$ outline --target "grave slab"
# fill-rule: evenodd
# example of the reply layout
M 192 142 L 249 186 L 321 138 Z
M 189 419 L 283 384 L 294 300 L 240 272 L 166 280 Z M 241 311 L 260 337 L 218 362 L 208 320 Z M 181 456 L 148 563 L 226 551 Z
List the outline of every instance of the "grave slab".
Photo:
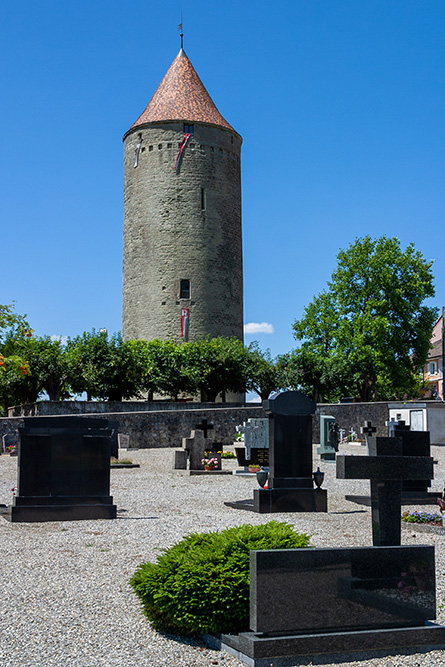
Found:
M 445 628 L 430 622 L 436 617 L 434 546 L 398 546 L 394 547 L 369 547 L 322 549 L 301 549 L 252 551 L 250 558 L 250 631 L 234 635 L 219 635 L 216 640 L 220 647 L 236 655 L 250 666 L 259 667 L 270 665 L 292 665 L 292 659 L 304 656 L 386 650 L 400 652 L 409 647 L 441 648 L 445 646 Z M 410 586 L 410 594 L 406 593 L 398 586 L 402 582 L 404 587 Z
M 29 522 L 116 518 L 116 507 L 110 494 L 110 453 L 113 428 L 109 428 L 109 420 L 72 417 L 24 418 L 24 427 L 19 429 L 20 437 L 17 492 L 12 505 L 3 517 L 13 522 Z

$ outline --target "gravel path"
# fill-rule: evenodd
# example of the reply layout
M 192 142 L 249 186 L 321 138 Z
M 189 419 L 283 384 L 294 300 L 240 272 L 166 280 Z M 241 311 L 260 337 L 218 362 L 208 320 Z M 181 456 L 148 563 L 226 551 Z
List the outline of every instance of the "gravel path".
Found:
M 259 515 L 224 507 L 223 502 L 251 497 L 257 482 L 252 478 L 229 476 L 185 476 L 171 471 L 172 449 L 131 451 L 131 459 L 142 466 L 138 469 L 120 469 L 111 471 L 111 491 L 118 508 L 118 520 L 12 524 L 0 518 L 1 585 L 0 590 L 0 667 L 45 667 L 49 666 L 88 667 L 206 667 L 212 665 L 239 667 L 244 663 L 226 653 L 209 649 L 199 642 L 161 635 L 154 631 L 140 610 L 138 601 L 127 582 L 140 562 L 155 559 L 159 552 L 192 531 L 204 531 L 247 523 L 258 524 L 274 519 L 293 523 L 298 531 L 311 533 L 313 547 L 371 545 L 371 523 L 369 509 L 344 501 L 344 493 L 367 493 L 368 483 L 335 479 L 335 465 L 323 463 L 320 467 L 326 474 L 324 487 L 328 489 L 329 513 Z M 440 607 L 445 599 L 445 560 L 442 534 L 417 532 L 414 527 L 401 533 L 403 544 L 435 544 L 436 562 L 438 620 L 445 623 L 445 614 Z M 347 667 L 388 667 L 445 665 L 445 650 L 425 653 L 376 657 L 339 663 Z M 16 484 L 17 459 L 0 455 L 0 503 L 11 504 L 11 488 Z M 434 458 L 443 458 L 436 467 L 435 490 L 442 490 L 445 477 L 445 458 L 440 448 L 433 448 Z M 295 665 L 326 664 L 326 659 L 298 660 Z M 341 450 L 345 453 L 363 454 L 365 448 L 351 445 Z M 235 462 L 226 460 L 223 467 L 234 468 Z M 320 457 L 314 455 L 315 467 Z

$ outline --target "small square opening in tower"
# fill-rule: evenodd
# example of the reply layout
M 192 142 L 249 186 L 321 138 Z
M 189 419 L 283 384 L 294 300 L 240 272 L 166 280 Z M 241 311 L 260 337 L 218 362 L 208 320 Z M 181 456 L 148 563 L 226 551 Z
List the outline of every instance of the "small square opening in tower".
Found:
M 183 299 L 190 299 L 190 280 L 186 279 L 181 279 L 180 282 L 180 298 Z

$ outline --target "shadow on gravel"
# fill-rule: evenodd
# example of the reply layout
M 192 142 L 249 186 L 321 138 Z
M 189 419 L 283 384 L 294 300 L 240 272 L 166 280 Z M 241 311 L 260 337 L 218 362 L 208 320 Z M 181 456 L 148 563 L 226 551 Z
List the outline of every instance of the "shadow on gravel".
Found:
M 120 516 L 115 517 L 120 520 L 157 520 L 161 517 L 154 516 L 156 517 L 138 517 Z
M 190 646 L 195 646 L 199 647 L 208 648 L 208 647 L 204 641 L 200 636 L 196 636 L 178 635 L 165 633 L 157 630 L 158 634 L 168 640 L 174 641 L 177 643 Z
M 364 510 L 350 510 L 348 511 L 333 511 L 328 513 L 333 514 L 350 514 L 361 513 L 365 513 L 368 511 Z

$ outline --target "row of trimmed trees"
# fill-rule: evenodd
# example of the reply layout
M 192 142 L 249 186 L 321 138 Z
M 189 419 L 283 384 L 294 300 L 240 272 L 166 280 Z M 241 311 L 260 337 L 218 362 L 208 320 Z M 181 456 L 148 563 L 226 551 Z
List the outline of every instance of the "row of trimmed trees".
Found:
M 105 331 L 92 331 L 68 340 L 65 344 L 48 336 L 35 337 L 28 327 L 11 327 L 0 343 L 0 397 L 3 407 L 33 402 L 45 394 L 52 400 L 63 400 L 86 392 L 88 399 L 119 401 L 133 398 L 151 400 L 155 394 L 176 400 L 180 397 L 202 396 L 202 400 L 212 402 L 221 394 L 224 401 L 227 392 L 242 393 L 253 389 L 262 398 L 267 398 L 270 392 L 281 387 L 280 365 L 271 359 L 269 353 L 261 352 L 255 342 L 247 347 L 235 338 L 216 338 L 177 344 L 168 340 L 131 340 L 124 342 L 119 332 L 110 337 Z M 9 374 L 5 373 L 6 365 L 10 367 Z
M 60 400 L 86 392 L 89 399 L 118 400 L 133 398 L 152 398 L 155 393 L 176 399 L 180 396 L 201 396 L 203 400 L 212 401 L 228 392 L 241 393 L 252 390 L 265 400 L 274 389 L 299 388 L 318 402 L 335 402 L 342 396 L 357 396 L 363 401 L 418 397 L 421 383 L 420 370 L 428 357 L 432 327 L 438 310 L 423 303 L 434 295 L 432 266 L 411 243 L 403 250 L 398 239 L 383 236 L 378 239 L 360 238 L 337 256 L 338 263 L 325 290 L 313 299 L 293 326 L 294 337 L 300 341 L 300 347 L 273 360 L 268 351 L 262 352 L 256 343 L 246 346 L 234 338 L 217 338 L 177 344 L 167 340 L 132 340 L 124 342 L 118 333 L 109 338 L 105 331 L 86 333 L 62 343 L 47 336 L 34 337 L 25 318 L 14 313 L 12 306 L 0 306 L 0 402 L 4 406 L 34 401 L 45 392 L 51 400 Z

